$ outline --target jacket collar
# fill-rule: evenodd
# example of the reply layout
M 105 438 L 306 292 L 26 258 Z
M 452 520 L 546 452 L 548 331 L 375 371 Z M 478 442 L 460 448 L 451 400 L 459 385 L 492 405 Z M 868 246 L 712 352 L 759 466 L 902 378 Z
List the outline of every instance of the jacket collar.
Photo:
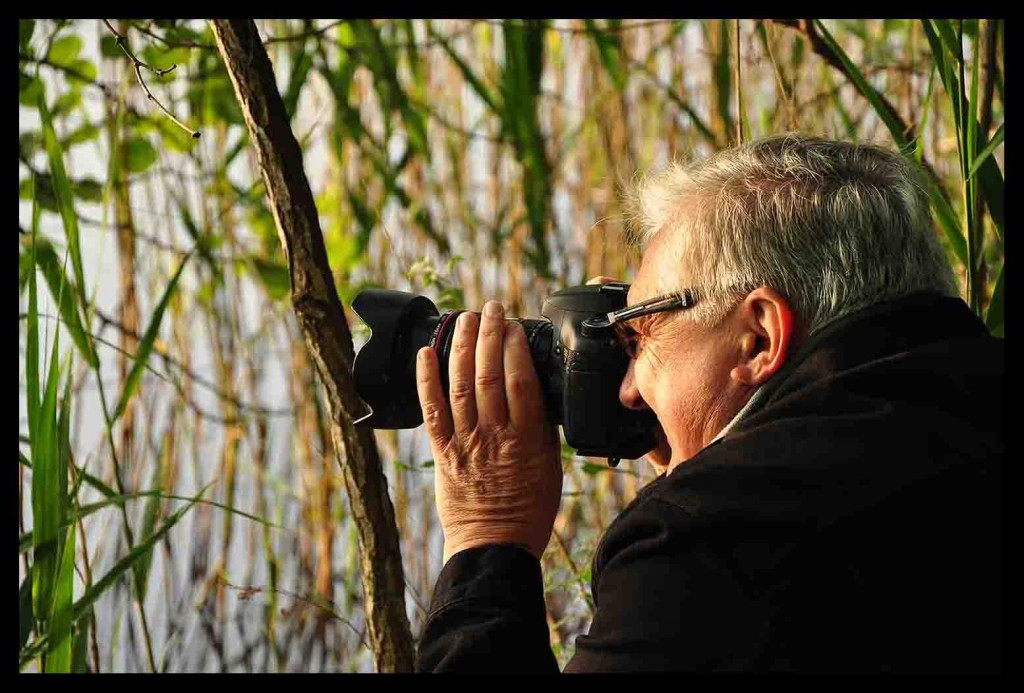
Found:
M 985 336 L 988 332 L 984 325 L 962 300 L 933 293 L 916 293 L 870 306 L 831 323 L 809 337 L 777 374 L 758 390 L 758 402 L 747 415 L 789 393 L 819 379 L 862 364 L 910 350 L 930 343 L 952 339 Z

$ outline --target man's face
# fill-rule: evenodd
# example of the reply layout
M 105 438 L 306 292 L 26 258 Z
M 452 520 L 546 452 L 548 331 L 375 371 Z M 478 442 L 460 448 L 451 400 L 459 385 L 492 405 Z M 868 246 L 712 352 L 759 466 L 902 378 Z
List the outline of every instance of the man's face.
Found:
M 671 450 L 671 460 L 665 459 L 666 451 L 652 453 L 648 459 L 658 467 L 668 465 L 669 471 L 704 448 L 738 412 L 751 393 L 730 378 L 730 371 L 741 359 L 740 339 L 734 322 L 727 318 L 714 328 L 701 327 L 675 311 L 640 317 L 628 324 L 640 335 L 638 353 L 632 362 L 620 388 L 620 401 L 629 408 L 651 408 L 661 423 Z M 662 232 L 655 237 L 644 254 L 640 269 L 628 295 L 629 306 L 663 293 L 662 277 L 675 289 L 692 288 L 688 284 L 670 233 Z

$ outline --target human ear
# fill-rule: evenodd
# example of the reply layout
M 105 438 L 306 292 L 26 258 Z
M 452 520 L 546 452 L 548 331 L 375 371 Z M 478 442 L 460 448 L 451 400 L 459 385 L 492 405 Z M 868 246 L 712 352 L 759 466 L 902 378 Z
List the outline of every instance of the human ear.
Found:
M 748 387 L 758 387 L 769 380 L 786 362 L 794 340 L 795 322 L 793 311 L 788 302 L 782 295 L 770 288 L 762 286 L 750 292 L 737 308 L 736 317 L 740 334 L 740 363 L 731 370 L 730 378 Z

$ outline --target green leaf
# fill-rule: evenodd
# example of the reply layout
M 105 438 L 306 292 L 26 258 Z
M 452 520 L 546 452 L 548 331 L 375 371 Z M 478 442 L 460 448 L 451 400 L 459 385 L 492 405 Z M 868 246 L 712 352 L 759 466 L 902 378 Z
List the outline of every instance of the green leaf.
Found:
M 80 468 L 76 466 L 76 474 L 81 477 L 83 482 L 87 483 L 108 498 L 116 497 L 117 493 L 101 481 Z M 31 463 L 19 450 L 19 463 L 31 469 Z M 24 536 L 30 536 L 32 532 L 28 532 L 27 535 L 23 535 L 22 540 L 24 540 Z M 31 538 L 29 538 L 29 545 L 31 545 Z
M 72 673 L 88 673 L 87 656 L 88 649 L 89 631 L 94 625 L 94 614 L 91 609 L 87 616 L 76 626 L 73 638 L 72 669 Z
M 101 39 L 100 48 L 101 56 L 109 58 L 127 58 L 125 52 L 118 46 L 116 38 L 111 35 L 104 35 Z
M 39 79 L 22 75 L 19 79 L 19 104 L 31 107 L 36 105 L 40 96 L 43 94 L 43 85 Z
M 95 139 L 99 136 L 99 132 L 98 128 L 90 123 L 86 123 L 75 130 L 62 140 L 62 147 L 66 150 L 78 144 L 84 143 Z
M 624 63 L 621 42 L 617 32 L 607 32 L 599 28 L 593 19 L 585 19 L 586 30 L 590 35 L 597 49 L 601 61 L 612 80 L 617 91 L 621 91 L 625 89 L 628 74 Z M 621 26 L 621 20 L 609 20 L 611 29 L 615 29 Z
M 1000 269 L 985 318 L 986 325 L 990 331 L 995 336 L 1003 336 L 1004 320 L 1004 274 L 1005 264 Z
M 942 42 L 944 48 L 953 59 L 959 62 L 962 53 L 961 42 L 957 36 L 951 20 L 931 20 Z
M 397 51 L 385 43 L 378 28 L 372 21 L 359 19 L 351 22 L 351 28 L 367 58 L 367 64 L 374 76 L 374 83 L 382 104 L 385 110 L 385 116 L 396 110 L 400 113 L 411 148 L 429 160 L 430 156 L 430 149 L 428 145 L 426 124 L 421 113 L 413 108 L 397 76 Z
M 1000 240 L 1004 239 L 1004 179 L 994 158 L 989 155 L 979 166 L 977 176 L 981 186 L 981 192 Z
M 168 70 L 175 66 L 175 71 L 167 73 L 164 77 L 169 78 L 176 74 L 178 70 L 186 65 L 191 53 L 190 49 L 186 47 L 177 47 L 169 50 L 151 43 L 143 51 L 142 60 L 155 70 Z
M 962 85 L 955 64 L 959 65 L 959 44 L 950 22 L 941 20 L 922 20 L 923 29 L 928 40 L 945 89 L 951 100 L 954 128 L 958 136 L 958 149 L 962 149 L 960 134 L 972 128 L 964 126 L 963 117 L 969 117 L 976 122 L 971 109 L 967 107 L 961 112 Z M 976 175 L 981 187 L 981 192 L 1000 240 L 1004 237 L 1004 183 L 1002 174 L 994 158 L 987 156 L 979 163 Z M 944 230 L 964 266 L 968 263 L 966 245 L 962 238 L 954 239 L 944 224 Z M 985 150 L 984 143 L 976 141 L 973 145 L 976 150 Z M 962 174 L 970 178 L 970 166 L 962 166 Z M 951 209 L 942 210 L 944 216 L 954 217 Z M 952 60 L 947 54 L 953 50 Z M 963 236 L 958 229 L 956 236 Z M 975 132 L 975 138 L 979 140 L 979 135 Z
M 469 66 L 456 52 L 446 39 L 435 32 L 432 27 L 427 27 L 433 41 L 437 41 L 457 66 L 465 79 L 474 91 L 495 115 L 501 116 L 504 109 L 498 102 L 496 98 Z
M 258 256 L 251 256 L 251 260 L 262 283 L 267 290 L 269 296 L 277 301 L 289 297 L 291 289 L 289 268 L 282 263 L 267 260 Z
M 1004 127 L 1005 123 L 999 125 L 999 127 L 983 150 L 978 154 L 969 172 L 969 176 L 974 176 L 986 161 L 1003 142 L 1004 136 Z
M 88 60 L 82 59 L 74 62 L 70 67 L 73 71 L 64 73 L 72 84 L 94 82 L 98 74 L 95 64 Z
M 151 548 L 134 566 L 135 583 L 138 599 L 144 602 L 147 591 L 149 573 L 152 564 L 153 552 Z M 162 508 L 161 494 L 153 494 L 147 499 L 144 510 L 142 535 L 147 536 L 153 533 Z M 167 436 L 161 439 L 160 447 L 157 453 L 158 464 L 154 465 L 151 476 L 150 486 L 158 489 L 167 466 Z
M 934 212 L 945 237 L 957 258 L 966 266 L 967 260 L 967 251 L 966 242 L 962 234 L 959 223 L 948 201 L 939 188 L 937 183 L 933 181 L 927 188 Z
M 38 335 L 38 304 L 36 272 L 31 269 L 28 273 L 29 297 L 29 304 L 26 331 L 26 357 L 25 361 L 28 417 L 29 425 L 29 446 L 36 435 L 35 431 L 39 420 L 40 399 L 39 390 Z M 30 257 L 33 269 L 36 261 L 35 242 L 39 237 L 38 230 L 40 213 L 37 201 L 33 196 L 31 237 L 33 241 Z
M 48 635 L 49 651 L 45 661 L 45 672 L 70 673 L 72 664 L 72 614 L 75 548 L 75 526 L 68 527 L 56 582 L 56 592 L 51 615 Z
M 167 147 L 168 150 L 180 153 L 185 153 L 191 151 L 195 146 L 198 140 L 192 137 L 175 123 L 167 118 L 159 118 L 156 123 L 157 129 L 160 135 L 162 144 Z M 230 162 L 225 161 L 225 166 Z
M 81 105 L 82 99 L 82 90 L 73 83 L 69 89 L 58 97 L 53 106 L 51 113 L 52 117 L 69 113 Z
M 103 196 L 104 186 L 96 180 L 92 178 L 87 178 L 73 182 L 73 188 L 75 196 L 81 199 L 92 202 L 102 202 Z
M 77 59 L 82 47 L 82 40 L 78 35 L 73 34 L 62 37 L 53 42 L 47 57 L 49 61 L 57 65 L 70 67 Z
M 31 160 L 31 158 L 43 145 L 43 141 L 41 133 L 34 131 L 26 131 L 19 134 L 19 153 L 23 158 Z M 22 199 L 31 199 L 31 184 L 28 185 L 29 190 L 21 195 Z M 26 183 L 27 179 L 21 183 Z
M 141 51 L 136 51 L 136 54 L 140 59 L 144 63 L 155 69 L 161 69 L 170 65 L 159 64 L 161 51 L 154 44 L 150 43 L 141 49 Z
M 157 154 L 154 148 L 146 139 L 138 138 L 132 138 L 128 144 L 128 167 L 130 172 L 135 173 L 139 173 L 145 171 L 157 161 Z
M 32 599 L 32 583 L 31 574 L 25 577 L 19 590 L 19 649 L 23 649 L 33 628 L 34 621 Z
M 244 125 L 244 119 L 230 80 L 222 69 L 217 75 L 206 80 L 206 87 L 207 109 L 206 118 L 208 122 L 214 122 L 219 119 L 229 124 Z
M 19 195 L 21 199 L 33 199 L 33 193 L 34 198 L 41 208 L 53 212 L 58 212 L 59 207 L 52 183 L 52 179 L 49 174 L 43 173 L 35 177 L 34 185 L 32 179 L 26 179 L 20 182 L 19 187 Z
M 542 277 L 550 277 L 550 255 L 547 242 L 547 223 L 550 216 L 552 188 L 550 164 L 547 159 L 537 111 L 537 105 L 543 68 L 543 37 L 545 25 L 543 20 L 530 20 L 524 25 L 506 20 L 504 24 L 505 62 L 501 85 L 506 111 L 504 115 L 504 130 L 510 133 L 517 158 L 522 166 L 524 196 L 532 243 L 525 253 L 534 270 Z
M 715 89 L 718 112 L 722 119 L 727 135 L 727 140 L 731 142 L 735 129 L 731 115 L 730 104 L 733 92 L 732 73 L 730 66 L 731 43 L 730 42 L 728 20 L 719 19 L 717 29 L 719 34 L 717 44 L 718 52 L 713 58 L 713 69 L 715 77 Z
M 828 31 L 820 20 L 815 20 L 815 24 L 823 41 L 833 52 L 844 66 L 848 75 L 862 95 L 866 97 L 873 107 L 876 113 L 886 126 L 900 149 L 905 150 L 908 144 L 901 126 L 894 116 L 885 106 L 879 94 L 867 81 L 859 69 L 849 58 L 845 52 Z
M 61 492 L 60 463 L 56 442 L 58 425 L 57 418 L 57 391 L 60 378 L 58 362 L 59 352 L 59 332 L 55 330 L 45 391 L 34 425 L 30 425 L 30 432 L 33 467 L 31 490 L 31 502 L 33 521 L 33 610 L 36 615 L 47 615 L 51 613 L 54 593 L 54 582 L 60 557 L 58 542 L 59 528 L 64 516 L 64 499 Z
M 47 240 L 39 238 L 36 242 L 35 251 L 36 264 L 45 278 L 58 309 L 63 323 L 85 360 L 94 367 L 98 367 L 98 358 L 94 351 L 90 336 L 86 334 L 78 309 L 79 304 L 78 289 L 66 276 L 53 246 Z M 23 245 L 29 246 L 32 240 L 27 238 L 23 240 Z
M 187 203 L 181 199 L 175 198 L 178 213 L 186 231 L 195 243 L 200 257 L 212 273 L 213 286 L 219 286 L 223 280 L 223 272 L 220 263 L 213 256 L 212 251 L 217 239 L 213 231 L 204 231 L 199 228 L 192 216 Z M 273 224 L 272 214 L 265 212 L 270 218 Z
M 293 56 L 292 68 L 287 87 L 282 97 L 289 119 L 295 119 L 298 101 L 302 87 L 306 84 L 309 73 L 313 65 L 313 54 L 306 50 L 306 45 L 304 41 L 298 48 L 298 54 Z
M 63 153 L 58 140 L 46 105 L 45 94 L 41 94 L 37 105 L 41 116 L 43 134 L 55 191 L 64 227 L 74 271 L 76 285 L 84 292 L 86 286 L 82 264 L 79 237 L 78 218 L 74 208 L 74 201 L 70 182 L 65 172 L 63 161 Z M 83 299 L 85 294 L 79 294 Z
M 186 46 L 179 46 L 166 51 L 162 57 L 169 68 L 170 65 L 176 65 L 180 69 L 187 66 L 193 52 L 193 49 Z
M 132 368 L 125 382 L 121 397 L 112 420 L 116 421 L 124 412 L 133 394 L 150 355 L 159 332 L 160 325 L 170 299 L 174 292 L 185 266 L 195 251 L 190 251 L 181 262 L 175 274 L 168 285 L 155 309 L 148 326 L 139 345 Z
M 22 53 L 27 53 L 29 44 L 35 28 L 35 20 L 29 19 L 19 19 L 19 48 Z
M 30 251 L 26 250 L 22 250 L 19 256 L 19 296 L 23 293 L 27 285 L 30 272 L 33 270 L 32 256 Z
M 922 116 L 917 128 L 917 140 L 915 146 L 915 156 L 920 163 L 924 158 L 925 134 L 929 115 L 931 109 L 934 90 L 935 79 L 937 71 L 934 65 L 930 71 L 928 84 L 924 101 L 921 108 Z

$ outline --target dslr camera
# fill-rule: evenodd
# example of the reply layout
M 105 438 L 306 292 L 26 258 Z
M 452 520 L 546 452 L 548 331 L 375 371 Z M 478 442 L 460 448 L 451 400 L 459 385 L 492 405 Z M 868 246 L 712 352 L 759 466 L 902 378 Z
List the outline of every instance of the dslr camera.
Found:
M 566 443 L 582 456 L 605 457 L 613 467 L 623 458 L 636 459 L 655 447 L 656 416 L 649 410 L 630 410 L 622 405 L 617 395 L 630 360 L 611 327 L 601 320 L 610 312 L 626 307 L 627 283 L 573 286 L 547 296 L 542 308 L 543 320 L 516 319 L 523 325 L 541 387 L 548 420 L 562 426 Z M 355 298 L 351 307 L 371 329 L 371 337 L 355 357 L 353 374 L 358 395 L 372 412 L 360 421 L 378 429 L 412 429 L 423 423 L 415 379 L 415 355 L 421 347 L 430 346 L 437 353 L 445 394 L 449 392 L 448 365 L 456 318 L 462 311 L 454 310 L 441 313 L 428 297 L 394 290 L 366 289 Z

